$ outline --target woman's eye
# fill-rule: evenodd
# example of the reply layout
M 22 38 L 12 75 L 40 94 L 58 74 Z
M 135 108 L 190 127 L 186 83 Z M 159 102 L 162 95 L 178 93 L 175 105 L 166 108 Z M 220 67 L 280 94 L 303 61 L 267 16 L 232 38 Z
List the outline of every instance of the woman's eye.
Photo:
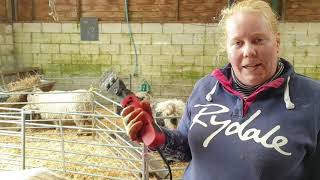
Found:
M 241 46 L 242 43 L 239 41 L 235 41 L 234 44 L 236 46 Z
M 256 40 L 255 38 L 255 43 L 262 43 L 263 41 L 263 39 L 261 38 L 257 38 Z

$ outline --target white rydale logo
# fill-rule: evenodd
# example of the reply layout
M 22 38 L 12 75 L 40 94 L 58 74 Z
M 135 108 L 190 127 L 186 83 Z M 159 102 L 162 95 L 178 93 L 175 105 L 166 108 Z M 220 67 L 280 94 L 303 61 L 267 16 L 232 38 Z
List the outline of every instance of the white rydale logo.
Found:
M 231 120 L 227 120 L 219 121 L 215 118 L 217 118 L 216 114 L 224 113 L 229 111 L 229 108 L 219 104 L 208 104 L 204 105 L 198 104 L 193 107 L 203 107 L 193 119 L 191 124 L 190 129 L 196 124 L 199 124 L 206 128 L 208 125 L 199 119 L 203 116 L 211 115 L 210 122 L 211 125 L 215 126 L 222 125 L 206 138 L 203 143 L 203 147 L 207 147 L 211 140 L 220 132 L 224 130 L 226 136 L 237 134 L 240 140 L 245 141 L 252 139 L 257 143 L 259 143 L 266 148 L 272 148 L 284 155 L 289 156 L 292 154 L 281 149 L 281 147 L 288 143 L 288 139 L 283 136 L 277 136 L 272 139 L 272 143 L 270 145 L 267 141 L 274 133 L 280 129 L 280 125 L 275 126 L 275 127 L 265 134 L 260 136 L 261 130 L 255 128 L 251 128 L 244 131 L 245 127 L 249 124 L 256 118 L 261 114 L 261 110 L 256 111 L 254 114 L 241 124 L 237 122 L 231 123 Z M 210 112 L 210 111 L 207 112 L 209 106 L 213 106 L 221 108 L 219 110 Z

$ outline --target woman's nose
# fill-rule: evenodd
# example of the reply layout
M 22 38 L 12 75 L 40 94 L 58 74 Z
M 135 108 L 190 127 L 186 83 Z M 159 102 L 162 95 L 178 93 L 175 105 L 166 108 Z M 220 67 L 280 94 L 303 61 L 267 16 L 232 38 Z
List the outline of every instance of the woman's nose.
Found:
M 255 46 L 252 44 L 248 43 L 244 45 L 243 48 L 243 56 L 246 57 L 251 57 L 256 55 L 256 53 Z

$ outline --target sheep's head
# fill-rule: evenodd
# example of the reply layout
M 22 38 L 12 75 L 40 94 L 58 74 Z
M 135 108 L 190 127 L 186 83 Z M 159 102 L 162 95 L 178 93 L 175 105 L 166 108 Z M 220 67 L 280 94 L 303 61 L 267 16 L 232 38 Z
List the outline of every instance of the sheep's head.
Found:
M 184 110 L 184 104 L 182 101 L 178 100 L 169 100 L 167 101 L 158 103 L 157 105 L 156 103 L 155 113 L 156 111 L 156 121 L 159 126 L 163 126 L 169 129 L 176 129 L 180 119 Z
M 27 120 L 32 119 L 41 119 L 41 115 L 40 114 L 35 112 L 36 111 L 40 109 L 35 105 L 33 104 L 28 104 L 24 106 L 20 109 L 23 109 L 25 111 L 29 111 L 31 112 L 26 114 L 26 118 Z

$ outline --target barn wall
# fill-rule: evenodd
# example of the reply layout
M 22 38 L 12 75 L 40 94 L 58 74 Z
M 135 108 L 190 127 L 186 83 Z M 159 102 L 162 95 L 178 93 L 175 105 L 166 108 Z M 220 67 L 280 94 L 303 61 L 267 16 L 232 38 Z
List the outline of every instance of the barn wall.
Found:
M 9 69 L 13 69 L 15 65 L 14 52 L 13 36 L 12 25 L 10 24 L 0 24 L 0 70 Z
M 1 0 L 3 1 L 0 1 L 0 22 L 3 21 L 7 21 L 8 18 L 7 13 L 7 4 L 5 0 Z
M 211 23 L 216 22 L 218 16 L 221 9 L 227 6 L 227 0 L 134 0 L 136 1 L 128 0 L 128 7 L 131 22 L 154 22 L 159 23 L 174 22 L 185 23 L 189 22 L 206 23 Z M 55 0 L 55 7 L 59 21 L 78 21 L 80 17 L 97 17 L 100 21 L 111 22 L 124 22 L 125 20 L 124 9 L 125 11 L 124 0 Z M 283 20 L 287 22 L 320 22 L 320 0 L 278 0 L 286 3 L 283 4 L 284 16 Z M 49 13 L 51 10 L 48 5 L 48 0 L 18 0 L 16 6 L 17 17 L 16 21 L 23 22 L 37 21 L 46 22 L 52 22 L 53 20 Z M 10 0 L 2 0 L 0 3 L 0 21 L 6 21 L 8 14 L 6 10 L 6 3 Z M 268 2 L 272 0 L 264 0 Z
M 188 21 L 197 22 L 212 22 L 212 18 L 217 15 L 220 10 L 227 5 L 227 0 L 144 0 L 132 1 L 128 0 L 128 7 L 130 20 L 136 22 L 184 22 Z M 81 17 L 98 17 L 100 21 L 115 22 L 121 22 L 125 21 L 125 5 L 124 0 L 94 0 L 96 1 L 88 0 L 56 0 L 55 8 L 60 21 L 77 21 Z M 34 2 L 27 0 L 20 0 L 17 6 L 18 17 L 18 21 L 29 21 L 33 20 L 38 21 L 51 21 L 52 17 L 47 14 L 51 10 L 48 5 L 48 1 L 40 0 L 34 0 Z
M 135 67 L 134 50 L 129 38 L 127 25 L 119 23 L 99 23 L 99 41 L 80 41 L 80 28 L 78 23 L 14 23 L 14 41 L 17 61 L 19 65 L 28 66 L 39 66 L 43 68 L 47 77 L 78 77 L 83 76 L 95 78 L 100 76 L 103 72 L 111 68 L 123 75 L 133 74 Z M 224 54 L 219 52 L 218 39 L 220 35 L 216 30 L 216 24 L 164 23 L 133 23 L 132 27 L 135 41 L 137 45 L 139 74 L 138 78 L 133 78 L 134 91 L 144 78 L 150 83 L 155 96 L 170 97 L 181 96 L 185 97 L 189 95 L 195 82 L 202 76 L 211 72 L 213 68 L 223 66 L 226 61 Z M 288 58 L 294 65 L 298 72 L 320 80 L 320 63 L 319 59 L 320 45 L 320 23 L 282 23 L 280 26 L 282 42 L 282 56 Z
M 0 22 L 4 22 L 0 24 L 0 72 L 5 69 L 10 69 L 14 68 L 15 63 L 14 58 L 14 54 L 13 35 L 12 24 L 7 23 L 8 21 L 8 12 L 7 10 L 8 4 L 7 0 L 4 0 L 0 1 Z
M 318 0 L 287 0 L 285 8 L 286 10 L 285 20 L 287 21 L 294 22 L 319 22 L 320 20 L 320 1 Z

